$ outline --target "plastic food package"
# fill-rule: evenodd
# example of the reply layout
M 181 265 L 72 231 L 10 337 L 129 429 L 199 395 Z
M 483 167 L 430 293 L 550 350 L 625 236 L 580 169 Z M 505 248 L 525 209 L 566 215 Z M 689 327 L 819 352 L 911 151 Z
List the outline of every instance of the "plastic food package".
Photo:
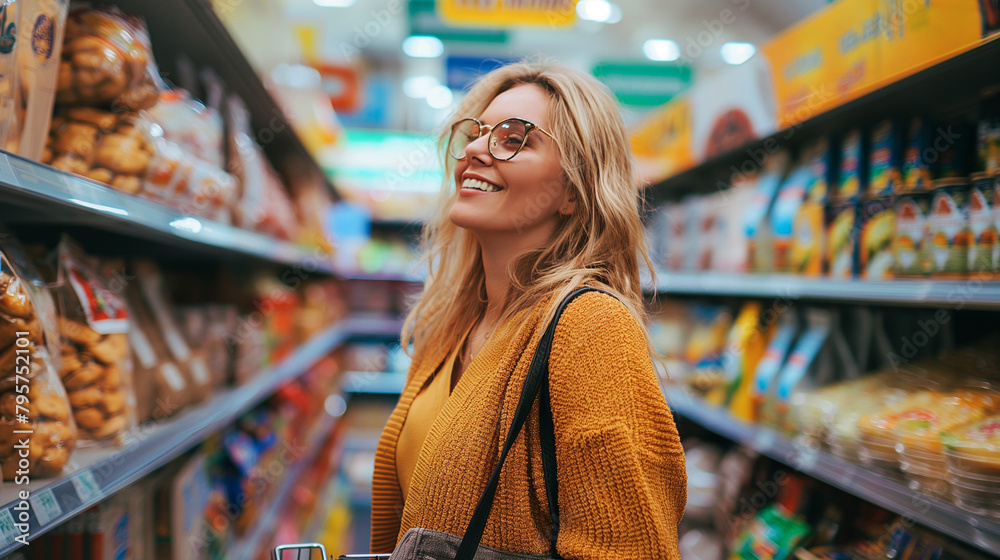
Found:
M 243 102 L 237 96 L 229 96 L 227 114 L 229 161 L 228 169 L 235 175 L 239 183 L 238 201 L 234 209 L 234 223 L 241 227 L 287 239 L 295 237 L 296 221 L 293 207 L 286 191 L 255 140 L 251 130 L 250 115 Z
M 736 540 L 730 548 L 729 560 L 783 560 L 790 557 L 799 544 L 811 531 L 810 525 L 798 516 L 787 512 L 781 505 L 773 504 L 762 510 L 746 529 Z
M 775 382 L 798 334 L 798 320 L 794 312 L 786 311 L 778 321 L 778 328 L 768 345 L 754 373 L 754 380 L 748 395 L 749 404 L 734 402 L 733 406 L 753 410 L 751 421 L 763 418 L 765 404 L 774 390 Z
M 1000 415 L 993 415 L 982 420 L 941 434 L 941 440 L 945 446 L 948 477 L 956 505 L 978 514 L 1000 517 Z
M 53 361 L 53 349 L 59 349 L 54 302 L 51 295 L 44 287 L 37 272 L 17 242 L 6 233 L 6 240 L 0 243 L 0 321 L 0 371 L 6 372 L 0 382 L 0 469 L 5 480 L 13 480 L 20 475 L 30 474 L 31 478 L 45 478 L 58 475 L 66 464 L 77 440 L 77 430 L 66 395 L 56 373 Z M 19 452 L 14 446 L 23 436 L 15 434 L 14 430 L 30 430 L 28 460 L 30 464 L 27 474 L 21 467 Z
M 128 333 L 134 368 L 134 380 L 136 399 L 137 416 L 139 421 L 160 420 L 172 415 L 192 401 L 191 393 L 193 389 L 189 380 L 167 350 L 152 316 L 144 300 L 141 289 L 136 282 L 131 282 L 126 288 L 126 298 L 132 322 Z
M 99 106 L 117 109 L 140 110 L 154 106 L 163 83 L 154 64 L 147 28 L 141 18 L 126 14 L 114 7 L 82 7 L 71 10 L 67 22 L 56 96 L 56 102 L 60 104 Z
M 733 318 L 728 309 L 720 306 L 697 306 L 692 311 L 694 323 L 685 351 L 685 359 L 691 368 L 686 377 L 688 386 L 701 394 L 714 390 L 723 382 L 722 369 L 722 356 L 725 349 L 727 337 L 731 329 Z
M 852 379 L 827 386 L 811 392 L 803 393 L 793 401 L 792 415 L 796 429 L 805 436 L 820 441 L 828 441 L 836 417 L 843 409 L 859 399 L 863 400 L 872 395 L 884 376 L 873 375 L 857 379 Z M 871 408 L 878 405 L 872 403 Z M 837 454 L 844 457 L 843 452 Z
M 211 376 L 210 384 L 214 388 L 224 385 L 228 382 L 231 360 L 227 340 L 235 321 L 236 315 L 235 309 L 224 306 L 188 306 L 176 309 L 177 321 L 194 354 L 202 357 Z
M 211 394 L 212 380 L 203 356 L 192 351 L 175 320 L 164 293 L 162 276 L 155 264 L 147 261 L 134 262 L 133 270 L 137 278 L 145 303 L 157 330 L 162 337 L 163 342 L 171 357 L 190 381 L 191 397 L 194 402 L 202 401 Z
M 163 138 L 177 145 L 186 152 L 220 169 L 225 168 L 223 121 L 221 115 L 216 111 L 193 99 L 187 90 L 178 89 L 161 90 L 157 104 L 145 111 L 145 116 L 161 128 Z
M 137 194 L 142 188 L 142 183 L 154 152 L 137 114 L 128 112 L 119 113 L 88 107 L 68 107 L 59 109 L 52 120 L 48 143 L 40 161 L 59 169 L 84 176 L 130 194 Z
M 218 167 L 184 150 L 179 146 L 157 135 L 162 132 L 156 124 L 151 125 L 147 122 L 146 126 L 150 132 L 149 142 L 152 147 L 152 156 L 143 183 L 142 196 L 188 213 L 225 223 L 232 222 L 231 208 L 235 200 L 238 187 L 236 178 Z
M 59 273 L 57 295 L 60 308 L 61 366 L 60 373 L 81 437 L 94 440 L 117 440 L 135 425 L 135 397 L 132 387 L 132 367 L 128 338 L 129 320 L 127 308 L 120 295 L 111 290 L 92 259 L 65 235 L 58 248 Z
M 0 147 L 34 160 L 41 157 L 52 112 L 55 88 L 60 69 L 60 54 L 69 4 L 69 0 L 18 0 L 1 6 L 0 43 Z

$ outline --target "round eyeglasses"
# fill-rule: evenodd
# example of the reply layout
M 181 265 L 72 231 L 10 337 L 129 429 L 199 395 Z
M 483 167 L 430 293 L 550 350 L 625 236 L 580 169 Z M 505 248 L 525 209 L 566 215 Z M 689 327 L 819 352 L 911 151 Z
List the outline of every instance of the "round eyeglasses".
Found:
M 529 135 L 533 130 L 537 130 L 548 136 L 558 144 L 558 140 L 550 133 L 527 120 L 517 117 L 511 117 L 500 122 L 493 126 L 485 125 L 475 118 L 464 118 L 452 125 L 448 143 L 448 151 L 452 158 L 459 160 L 465 159 L 467 146 L 480 137 L 485 132 L 489 132 L 488 143 L 488 149 L 492 157 L 501 161 L 511 160 L 524 146 Z

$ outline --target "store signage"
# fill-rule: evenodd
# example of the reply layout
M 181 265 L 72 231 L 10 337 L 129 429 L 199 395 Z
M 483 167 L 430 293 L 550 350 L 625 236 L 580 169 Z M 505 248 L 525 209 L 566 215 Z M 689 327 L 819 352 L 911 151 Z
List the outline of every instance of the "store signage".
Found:
M 437 0 L 437 10 L 443 20 L 448 23 L 473 27 L 487 26 L 497 28 L 538 27 L 561 28 L 572 26 L 576 20 L 576 0 Z
M 466 90 L 481 76 L 499 67 L 515 62 L 515 59 L 496 57 L 485 58 L 481 57 L 459 56 L 449 56 L 446 60 L 446 76 L 447 88 L 458 91 Z
M 634 106 L 655 106 L 665 103 L 690 86 L 692 79 L 692 71 L 690 66 L 678 64 L 666 64 L 634 62 L 623 63 L 613 62 L 600 62 L 593 69 L 593 74 L 610 88 L 622 104 Z
M 457 26 L 442 19 L 436 9 L 434 0 L 410 0 L 408 7 L 410 34 L 434 36 L 446 42 L 461 42 L 503 44 L 508 41 L 508 31 L 501 29 L 478 27 L 473 28 Z

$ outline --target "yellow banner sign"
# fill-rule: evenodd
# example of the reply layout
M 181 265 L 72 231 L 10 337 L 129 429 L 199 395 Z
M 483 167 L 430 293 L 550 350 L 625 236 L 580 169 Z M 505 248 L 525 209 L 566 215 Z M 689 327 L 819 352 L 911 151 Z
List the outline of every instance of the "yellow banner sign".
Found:
M 480 27 L 503 28 L 530 26 L 539 26 L 557 28 L 571 26 L 576 20 L 575 8 L 577 0 L 437 0 L 437 10 L 442 19 L 447 23 L 465 27 Z

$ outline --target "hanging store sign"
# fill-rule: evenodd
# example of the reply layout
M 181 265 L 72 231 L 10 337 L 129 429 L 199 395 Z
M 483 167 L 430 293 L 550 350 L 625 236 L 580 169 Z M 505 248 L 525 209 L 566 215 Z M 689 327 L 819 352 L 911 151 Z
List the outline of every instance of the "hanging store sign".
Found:
M 665 103 L 689 87 L 692 80 L 691 67 L 686 65 L 632 62 L 628 63 L 600 62 L 593 69 L 593 74 L 610 88 L 622 104 L 634 106 L 655 106 Z
M 512 28 L 521 27 L 539 27 L 562 28 L 572 26 L 576 20 L 576 0 L 436 0 L 437 11 L 445 22 L 455 25 L 474 27 Z

